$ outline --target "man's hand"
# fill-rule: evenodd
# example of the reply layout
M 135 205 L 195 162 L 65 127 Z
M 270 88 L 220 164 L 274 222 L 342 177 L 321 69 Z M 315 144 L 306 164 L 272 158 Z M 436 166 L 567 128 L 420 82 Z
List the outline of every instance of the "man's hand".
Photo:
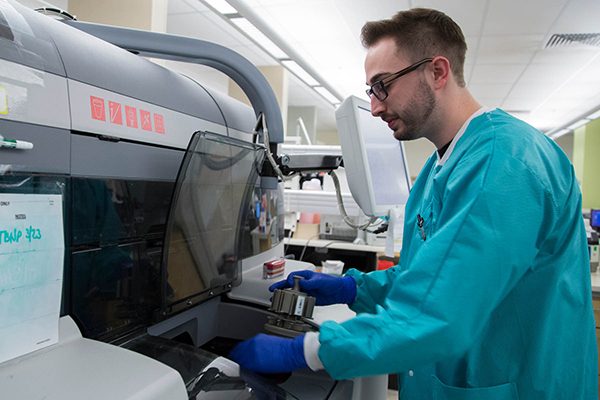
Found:
M 352 304 L 356 297 L 356 282 L 351 276 L 338 277 L 306 270 L 291 272 L 286 279 L 273 284 L 268 289 L 273 292 L 277 289 L 289 288 L 294 286 L 294 276 L 301 276 L 305 278 L 299 281 L 300 289 L 309 295 L 316 298 L 316 305 L 347 304 Z
M 293 339 L 283 338 L 264 334 L 260 334 L 250 339 L 240 343 L 230 352 L 230 358 L 237 363 L 243 368 L 262 373 L 277 373 L 288 372 L 307 367 L 305 359 L 303 346 L 304 334 Z

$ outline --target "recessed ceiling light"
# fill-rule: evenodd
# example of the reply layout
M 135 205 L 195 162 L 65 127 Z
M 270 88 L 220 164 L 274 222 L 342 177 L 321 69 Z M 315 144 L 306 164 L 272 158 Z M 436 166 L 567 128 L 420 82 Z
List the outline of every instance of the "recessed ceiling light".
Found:
M 235 18 L 230 18 L 230 21 L 243 31 L 251 40 L 253 40 L 273 57 L 276 59 L 288 58 L 288 55 L 249 21 L 245 18 L 241 17 L 237 17 Z
M 310 86 L 314 86 L 319 85 L 319 82 L 310 74 L 305 70 L 296 62 L 292 60 L 282 60 L 281 63 L 288 69 L 296 75 L 303 81 Z
M 220 13 L 223 14 L 233 14 L 237 13 L 237 10 L 233 7 L 225 0 L 204 0 L 205 4 L 206 3 L 216 10 Z
M 315 88 L 314 86 L 315 92 L 316 91 L 331 103 L 334 104 L 339 104 L 340 100 L 329 91 L 329 90 L 324 87 L 320 86 L 316 86 Z

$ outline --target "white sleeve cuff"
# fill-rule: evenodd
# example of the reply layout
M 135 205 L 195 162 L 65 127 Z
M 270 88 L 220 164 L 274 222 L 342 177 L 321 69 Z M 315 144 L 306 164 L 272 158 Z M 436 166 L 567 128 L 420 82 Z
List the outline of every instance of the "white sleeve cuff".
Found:
M 303 346 L 305 360 L 308 366 L 311 370 L 316 371 L 324 369 L 324 367 L 321 361 L 318 356 L 318 352 L 320 348 L 319 335 L 317 332 L 307 332 L 304 337 Z

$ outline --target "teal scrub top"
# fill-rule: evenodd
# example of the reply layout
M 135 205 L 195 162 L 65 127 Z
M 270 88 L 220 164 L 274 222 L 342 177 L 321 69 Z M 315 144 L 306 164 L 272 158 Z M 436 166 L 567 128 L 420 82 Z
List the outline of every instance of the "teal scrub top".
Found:
M 354 270 L 348 272 L 357 281 L 357 297 L 351 307 L 359 315 L 343 323 L 325 322 L 321 327 L 319 356 L 327 371 L 336 379 L 392 373 L 399 373 L 401 399 L 473 400 L 518 399 L 597 399 L 598 380 L 596 343 L 587 242 L 581 210 L 581 197 L 574 171 L 567 157 L 554 142 L 530 126 L 500 110 L 492 110 L 472 119 L 444 165 L 438 165 L 437 154 L 432 155 L 417 178 L 406 206 L 403 242 L 399 265 L 387 270 L 364 273 Z

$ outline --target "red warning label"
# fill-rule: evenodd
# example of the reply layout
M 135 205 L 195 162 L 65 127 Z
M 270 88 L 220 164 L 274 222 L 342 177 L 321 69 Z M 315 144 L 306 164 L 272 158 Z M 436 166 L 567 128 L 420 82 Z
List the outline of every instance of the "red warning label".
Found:
M 104 99 L 94 96 L 90 96 L 91 118 L 97 120 L 102 121 L 106 121 L 106 115 L 105 104 Z
M 162 114 L 156 114 L 156 113 L 152 116 L 154 116 L 154 129 L 156 133 L 163 134 L 165 133 L 164 123 L 164 119 Z
M 125 106 L 126 122 L 127 126 L 133 128 L 138 128 L 137 113 L 137 109 L 134 107 L 129 106 Z
M 144 110 L 140 110 L 141 127 L 143 130 L 152 131 L 151 115 L 150 112 Z
M 166 134 L 165 121 L 165 115 L 161 113 L 155 113 L 151 111 L 140 109 L 138 114 L 138 108 L 125 103 L 90 95 L 90 105 L 91 119 L 99 121 L 108 121 L 112 124 L 121 126 L 125 124 L 128 128 L 139 129 L 160 134 Z
M 109 108 L 110 122 L 114 124 L 122 125 L 123 124 L 122 115 L 122 107 L 120 103 L 109 101 Z

